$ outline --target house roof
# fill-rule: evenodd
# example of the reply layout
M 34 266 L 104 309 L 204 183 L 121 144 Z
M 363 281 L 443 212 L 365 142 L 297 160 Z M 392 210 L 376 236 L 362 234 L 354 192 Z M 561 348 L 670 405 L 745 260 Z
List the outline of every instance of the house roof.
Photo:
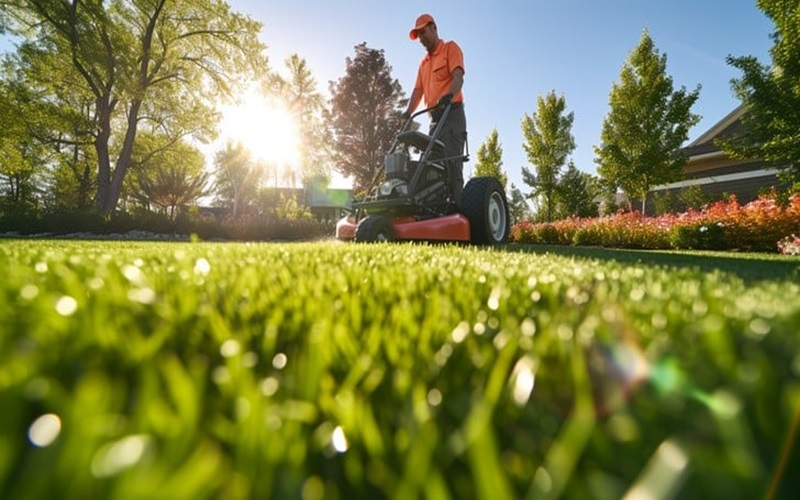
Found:
M 720 151 L 720 147 L 715 144 L 715 139 L 722 139 L 741 134 L 746 129 L 741 119 L 746 110 L 745 104 L 741 104 L 709 129 L 697 138 L 687 146 L 681 150 L 689 156 L 695 156 Z

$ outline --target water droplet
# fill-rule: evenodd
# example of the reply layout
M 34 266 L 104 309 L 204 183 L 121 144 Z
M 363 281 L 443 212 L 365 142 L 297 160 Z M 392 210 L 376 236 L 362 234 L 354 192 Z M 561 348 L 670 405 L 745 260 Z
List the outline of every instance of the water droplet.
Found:
M 32 284 L 29 284 L 22 287 L 20 291 L 20 298 L 27 300 L 31 300 L 35 299 L 38 295 L 39 291 L 38 287 Z
M 335 451 L 339 453 L 343 453 L 347 451 L 348 447 L 348 443 L 344 432 L 341 426 L 337 426 L 334 430 L 331 437 L 331 444 Z
M 73 297 L 69 296 L 62 296 L 57 302 L 55 308 L 57 313 L 62 316 L 70 316 L 76 312 L 78 306 L 77 302 Z
M 286 367 L 288 362 L 288 358 L 286 354 L 282 353 L 277 353 L 272 360 L 272 364 L 275 369 L 281 370 Z
M 238 355 L 241 351 L 241 347 L 238 341 L 231 339 L 229 339 L 222 344 L 220 348 L 220 352 L 223 357 L 227 358 L 232 357 Z
M 96 477 L 109 477 L 135 465 L 143 456 L 150 444 L 151 438 L 145 435 L 135 435 L 126 437 L 103 447 L 96 453 L 92 461 L 91 466 L 92 473 Z
M 33 445 L 43 448 L 48 446 L 54 442 L 59 436 L 61 429 L 61 420 L 57 415 L 50 413 L 41 416 L 34 421 L 31 425 L 28 432 L 28 438 Z
M 436 407 L 440 405 L 443 399 L 442 393 L 438 389 L 434 388 L 428 392 L 427 397 L 428 402 L 431 406 Z
M 210 264 L 207 259 L 201 258 L 196 261 L 194 268 L 194 272 L 199 275 L 204 276 L 209 273 L 211 268 Z

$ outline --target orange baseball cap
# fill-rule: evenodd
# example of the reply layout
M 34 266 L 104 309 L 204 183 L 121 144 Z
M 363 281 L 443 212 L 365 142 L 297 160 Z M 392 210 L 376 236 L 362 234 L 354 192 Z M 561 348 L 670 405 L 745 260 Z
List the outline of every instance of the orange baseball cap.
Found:
M 410 31 L 409 35 L 411 40 L 416 40 L 418 37 L 418 31 L 426 26 L 431 23 L 435 23 L 433 17 L 429 14 L 421 14 L 417 19 L 414 28 Z

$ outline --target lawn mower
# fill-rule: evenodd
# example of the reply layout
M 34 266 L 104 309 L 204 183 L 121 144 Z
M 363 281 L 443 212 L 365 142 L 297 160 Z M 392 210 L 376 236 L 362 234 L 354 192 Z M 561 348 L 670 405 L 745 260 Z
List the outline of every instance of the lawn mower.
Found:
M 408 128 L 416 116 L 435 110 L 436 106 L 419 111 L 408 118 L 363 196 L 352 203 L 352 212 L 336 223 L 336 239 L 358 242 L 403 241 L 447 241 L 494 245 L 503 243 L 508 239 L 510 224 L 506 196 L 501 184 L 495 177 L 473 177 L 464 186 L 459 200 L 455 200 L 448 179 L 446 162 L 451 159 L 468 161 L 468 151 L 452 157 L 446 157 L 444 144 L 439 138 L 452 105 L 447 103 L 431 135 Z

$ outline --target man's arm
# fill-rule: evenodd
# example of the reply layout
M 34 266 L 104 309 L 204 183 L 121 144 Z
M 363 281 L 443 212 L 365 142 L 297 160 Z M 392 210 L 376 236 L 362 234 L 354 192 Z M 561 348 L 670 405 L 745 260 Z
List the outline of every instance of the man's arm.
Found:
M 422 90 L 416 87 L 412 92 L 411 97 L 410 95 L 408 107 L 404 114 L 406 117 L 410 117 L 419 104 L 422 99 L 423 95 Z
M 456 96 L 462 89 L 463 83 L 464 72 L 462 68 L 458 67 L 453 70 L 452 75 L 452 79 L 449 92 L 452 96 Z

